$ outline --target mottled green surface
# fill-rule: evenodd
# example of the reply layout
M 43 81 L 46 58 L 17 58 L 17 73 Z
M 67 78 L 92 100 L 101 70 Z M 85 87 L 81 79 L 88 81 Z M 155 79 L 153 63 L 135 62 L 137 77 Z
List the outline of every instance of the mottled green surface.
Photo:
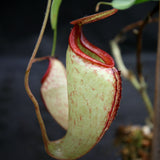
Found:
M 75 159 L 82 156 L 90 150 L 91 150 L 94 145 L 99 141 L 101 137 L 104 132 L 105 126 L 108 119 L 108 114 L 111 109 L 114 100 L 115 90 L 114 84 L 116 83 L 115 78 L 113 72 L 111 68 L 107 68 L 93 64 L 90 62 L 85 60 L 73 53 L 69 46 L 67 53 L 67 81 L 69 109 L 69 120 L 68 129 L 65 137 L 55 142 L 52 142 L 49 147 L 49 151 L 55 158 L 62 159 Z
M 67 86 L 66 71 L 62 63 L 58 60 L 54 58 L 50 58 L 50 62 L 49 69 L 48 67 L 49 72 L 44 81 L 41 87 L 41 94 L 46 107 L 49 112 L 52 116 L 63 128 L 67 129 L 68 125 L 68 103 L 67 90 Z

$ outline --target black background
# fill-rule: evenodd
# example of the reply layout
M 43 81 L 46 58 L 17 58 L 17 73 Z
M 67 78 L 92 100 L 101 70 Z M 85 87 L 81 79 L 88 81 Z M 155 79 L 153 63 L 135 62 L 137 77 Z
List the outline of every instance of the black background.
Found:
M 0 91 L 0 155 L 1 159 L 10 160 L 10 159 L 17 160 L 46 160 L 52 159 L 45 153 L 42 141 L 39 126 L 35 114 L 33 105 L 26 94 L 24 88 L 24 76 L 26 67 L 33 50 L 35 44 L 43 21 L 47 0 L 32 0 L 24 1 L 16 0 L 14 1 L 2 1 L 0 7 Z M 116 128 L 120 125 L 137 124 L 144 124 L 144 121 L 147 115 L 143 102 L 139 94 L 132 86 L 129 82 L 123 79 L 123 88 L 121 104 L 118 115 L 102 140 L 93 150 L 80 159 L 97 160 L 95 159 L 104 160 L 108 159 L 113 160 L 118 159 L 118 154 L 113 144 L 113 140 Z M 114 16 L 98 22 L 84 26 L 84 32 L 89 41 L 110 53 L 109 42 L 123 27 L 138 20 L 145 18 L 148 13 L 158 2 L 150 2 L 144 4 L 138 5 L 124 11 L 120 11 Z M 60 10 L 58 24 L 58 36 L 56 52 L 56 56 L 65 63 L 65 54 L 68 43 L 68 37 L 72 26 L 69 22 L 75 19 L 94 13 L 95 6 L 98 0 L 63 0 Z M 143 60 L 144 74 L 148 84 L 148 90 L 153 102 L 154 80 L 155 57 L 157 42 L 157 23 L 154 23 L 147 26 L 144 31 L 143 40 Z M 62 137 L 65 133 L 52 119 L 45 109 L 40 98 L 39 90 L 40 86 L 40 80 L 46 69 L 47 64 L 43 62 L 34 65 L 31 74 L 30 84 L 33 91 L 40 103 L 41 109 L 47 126 L 47 130 L 51 139 L 57 139 Z M 127 36 L 125 43 L 121 44 L 124 61 L 129 68 L 135 71 L 135 55 L 136 37 L 130 32 Z M 52 44 L 52 38 L 53 34 L 49 21 L 45 33 L 42 43 L 38 52 L 38 56 L 45 56 L 50 55 Z M 109 9 L 111 8 L 106 6 L 99 10 Z
M 30 56 L 40 30 L 43 20 L 47 1 L 41 0 L 42 1 L 35 0 L 33 1 L 29 0 L 25 2 L 18 0 L 13 1 L 5 1 L 1 5 L 1 12 L 0 16 L 1 20 L 0 27 L 0 51 L 1 55 L 24 56 Z M 158 2 L 147 2 L 149 3 L 142 4 L 135 6 L 130 9 L 124 11 L 120 11 L 115 15 L 107 19 L 88 25 L 84 27 L 85 34 L 90 41 L 96 45 L 108 51 L 109 50 L 108 41 L 114 37 L 123 27 L 138 20 L 143 19 L 148 13 Z M 71 28 L 70 21 L 94 13 L 95 7 L 98 0 L 83 0 L 79 1 L 71 0 L 66 0 L 68 1 L 63 1 L 60 9 L 58 25 L 58 45 L 62 50 L 57 50 L 57 57 L 60 53 L 65 55 L 65 51 L 67 47 L 68 41 L 68 36 Z M 156 38 L 157 29 L 155 24 L 151 24 L 145 29 L 144 34 L 144 40 L 145 49 L 155 49 L 156 45 Z M 52 32 L 49 21 L 47 27 L 45 34 L 45 38 L 48 39 L 43 41 L 47 49 L 47 53 L 40 53 L 45 55 L 49 55 L 51 51 L 52 41 Z M 129 46 L 135 46 L 135 37 L 131 37 L 126 41 Z M 110 9 L 110 7 L 102 6 L 99 10 Z M 16 49 L 12 53 L 7 50 Z M 27 46 L 28 50 L 26 49 L 26 45 L 30 45 Z

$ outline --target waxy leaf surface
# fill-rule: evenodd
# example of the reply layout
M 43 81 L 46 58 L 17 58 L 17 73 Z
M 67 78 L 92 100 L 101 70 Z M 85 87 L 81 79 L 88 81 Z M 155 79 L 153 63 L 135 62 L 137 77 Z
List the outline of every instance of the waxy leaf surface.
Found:
M 65 69 L 57 69 L 62 67 L 61 65 L 56 67 L 55 60 L 50 60 L 54 62 L 50 65 L 51 68 L 44 78 L 41 91 L 45 93 L 41 93 L 46 106 L 52 115 L 63 127 L 67 129 L 67 133 L 63 138 L 49 143 L 46 149 L 49 155 L 57 159 L 61 159 L 66 160 L 76 159 L 82 156 L 92 149 L 99 141 L 109 127 L 115 116 L 119 106 L 121 94 L 121 81 L 120 74 L 114 66 L 114 62 L 111 56 L 107 53 L 98 48 L 94 46 L 89 42 L 86 39 L 82 33 L 81 26 L 75 25 L 71 32 L 69 39 L 69 45 L 67 51 L 66 65 L 67 73 L 67 83 L 66 85 Z M 68 108 L 66 105 L 66 97 L 68 97 Z M 58 118 L 57 113 L 63 116 Z M 66 117 L 63 122 L 62 117 Z M 58 72 L 61 70 L 62 75 Z M 68 114 L 68 123 L 66 123 L 67 119 Z M 64 80 L 60 81 L 62 77 Z M 60 103 L 60 111 L 59 108 L 59 103 Z M 62 104 L 59 100 L 62 100 Z M 47 107 L 49 103 L 50 107 Z M 42 95 L 47 95 L 45 97 Z

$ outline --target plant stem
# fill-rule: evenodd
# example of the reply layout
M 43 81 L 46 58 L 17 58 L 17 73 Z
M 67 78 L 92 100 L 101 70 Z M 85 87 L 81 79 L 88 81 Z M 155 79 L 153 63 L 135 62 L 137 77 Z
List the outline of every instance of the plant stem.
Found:
M 117 35 L 115 39 L 117 43 L 121 41 L 122 40 L 122 36 L 128 32 L 142 25 L 144 21 L 142 20 L 140 20 L 136 22 L 128 25 L 122 29 L 118 35 Z M 150 18 L 148 22 L 148 24 L 158 22 L 158 18 L 157 17 L 155 18 Z
M 29 86 L 29 78 L 30 72 L 32 65 L 35 61 L 36 60 L 35 57 L 37 53 L 39 47 L 42 40 L 43 35 L 45 30 L 48 18 L 50 10 L 51 2 L 51 0 L 48 0 L 47 9 L 46 7 L 46 12 L 42 27 L 36 44 L 33 52 L 28 64 L 25 74 L 24 83 L 26 91 L 29 97 L 33 103 L 34 104 L 35 110 L 39 124 L 41 129 L 43 141 L 44 141 L 45 146 L 46 148 L 46 146 L 49 142 L 49 141 L 46 131 L 45 125 L 41 115 L 38 102 L 32 92 Z
M 156 18 L 152 18 L 153 14 L 158 11 L 157 5 L 149 14 L 146 18 L 145 20 L 141 20 L 139 21 L 126 26 L 121 31 L 111 42 L 110 40 L 110 44 L 112 51 L 112 53 L 115 59 L 119 69 L 121 72 L 122 76 L 130 81 L 135 88 L 137 90 L 138 90 L 141 95 L 144 102 L 147 110 L 149 114 L 150 120 L 153 121 L 154 114 L 153 107 L 151 101 L 147 92 L 146 85 L 144 78 L 142 74 L 141 64 L 141 60 L 140 56 L 141 50 L 142 32 L 145 26 L 150 23 L 157 22 L 158 19 Z M 139 74 L 139 81 L 137 78 L 134 73 L 129 70 L 128 70 L 123 61 L 123 60 L 120 49 L 118 44 L 122 39 L 124 35 L 127 32 L 136 28 L 139 27 L 140 27 L 140 31 L 138 39 L 139 42 L 141 43 L 137 45 L 137 47 L 138 67 L 140 71 Z
M 144 84 L 144 82 L 145 84 L 143 75 L 142 70 L 141 55 L 142 49 L 142 43 L 143 35 L 143 31 L 145 27 L 148 23 L 151 18 L 154 14 L 155 13 L 158 11 L 158 6 L 156 5 L 157 6 L 153 8 L 153 9 L 147 16 L 143 21 L 141 25 L 139 27 L 137 37 L 137 51 L 136 55 L 137 59 L 137 71 L 140 83 Z
M 53 43 L 51 54 L 52 57 L 54 57 L 56 48 L 57 34 L 57 26 L 54 30 Z
M 57 34 L 57 27 L 58 17 L 59 11 L 62 1 L 63 0 L 53 0 L 52 3 L 50 13 L 50 18 L 51 26 L 54 32 L 53 40 L 53 44 L 51 54 L 52 57 L 53 55 L 54 57 L 56 48 Z
M 121 72 L 122 76 L 131 82 L 131 83 L 135 88 L 141 95 L 144 102 L 149 115 L 151 122 L 153 119 L 153 109 L 151 101 L 147 93 L 146 87 L 143 87 L 147 85 L 145 85 L 145 81 L 142 83 L 139 82 L 136 77 L 134 73 L 129 70 L 128 70 L 123 61 L 123 60 L 120 49 L 116 40 L 117 39 L 110 41 L 110 45 L 112 50 L 112 53 L 114 57 L 118 67 Z
M 155 85 L 155 94 L 154 111 L 155 115 L 154 118 L 154 131 L 152 150 L 152 160 L 159 160 L 160 158 L 160 1 L 159 3 L 159 18 L 158 35 L 158 40 L 157 55 L 156 64 L 156 68 L 155 72 L 156 70 Z
M 96 7 L 95 11 L 98 12 L 100 7 L 100 5 L 110 5 L 111 7 L 112 3 L 108 2 L 98 2 L 96 6 Z

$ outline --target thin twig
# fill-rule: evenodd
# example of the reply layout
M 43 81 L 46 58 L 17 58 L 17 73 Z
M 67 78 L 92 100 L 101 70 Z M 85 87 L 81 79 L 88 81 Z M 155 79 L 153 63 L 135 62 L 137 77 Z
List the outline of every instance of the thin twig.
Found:
M 118 43 L 122 40 L 122 38 L 127 32 L 136 28 L 142 25 L 145 22 L 142 20 L 135 23 L 129 25 L 122 29 L 120 33 L 111 41 L 110 42 L 111 50 L 119 69 L 120 70 L 123 77 L 129 80 L 136 89 L 137 90 L 138 90 L 141 95 L 146 107 L 149 114 L 150 119 L 152 122 L 154 113 L 153 110 L 153 106 L 147 92 L 146 85 L 145 81 L 142 82 L 144 83 L 140 83 L 135 75 L 132 71 L 128 70 L 124 63 L 121 53 Z M 157 18 L 150 18 L 147 22 L 147 24 L 155 22 L 157 22 Z
M 30 72 L 32 65 L 35 61 L 35 57 L 37 53 L 39 47 L 42 40 L 43 35 L 45 30 L 48 19 L 49 13 L 50 12 L 51 0 L 48 0 L 47 9 L 46 7 L 46 12 L 42 27 L 36 44 L 33 52 L 28 64 L 26 71 L 24 80 L 25 88 L 27 93 L 34 105 L 36 114 L 37 116 L 38 122 L 39 122 L 42 134 L 42 136 L 45 146 L 46 147 L 49 142 L 50 142 L 47 135 L 45 125 L 42 117 L 40 111 L 38 102 L 32 92 L 29 86 L 29 78 Z
M 156 6 L 147 16 L 143 21 L 141 25 L 139 27 L 137 35 L 137 51 L 136 55 L 137 59 L 137 71 L 140 83 L 144 84 L 144 88 L 145 87 L 145 83 L 142 71 L 141 55 L 142 49 L 142 43 L 143 35 L 143 31 L 145 27 L 148 23 L 150 19 L 151 19 L 155 12 L 156 13 L 158 10 L 158 6 Z
M 152 150 L 152 160 L 159 160 L 160 158 L 160 1 L 159 3 L 159 18 L 158 35 L 158 42 L 157 46 L 158 44 L 157 53 L 156 63 L 156 67 L 155 74 L 156 72 L 155 81 L 155 93 L 154 110 L 155 114 L 154 119 L 154 131 Z
M 118 35 L 114 38 L 118 44 L 122 39 L 123 35 L 132 30 L 142 25 L 143 21 L 144 20 L 139 20 L 141 21 L 138 21 L 134 23 L 130 24 L 126 26 L 121 30 L 119 34 L 116 34 Z M 148 22 L 148 24 L 158 22 L 158 18 L 157 17 L 155 18 L 150 18 Z
M 45 56 L 45 57 L 34 58 L 33 61 L 33 63 L 38 62 L 45 60 L 49 58 L 49 56 Z

